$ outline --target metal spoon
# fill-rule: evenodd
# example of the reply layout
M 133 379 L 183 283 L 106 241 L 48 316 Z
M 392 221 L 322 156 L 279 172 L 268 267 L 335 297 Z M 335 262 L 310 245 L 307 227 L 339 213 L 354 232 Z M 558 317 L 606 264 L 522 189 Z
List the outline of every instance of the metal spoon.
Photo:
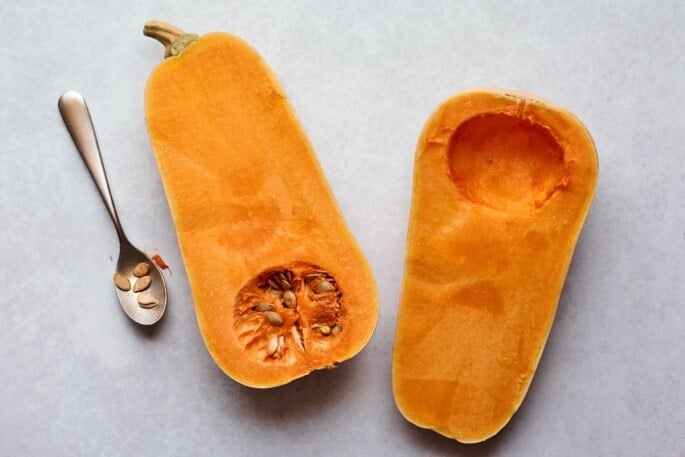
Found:
M 116 272 L 128 278 L 131 288 L 127 291 L 115 286 L 116 291 L 120 304 L 127 315 L 134 321 L 143 325 L 151 325 L 157 322 L 163 316 L 167 301 L 167 292 L 164 279 L 160 271 L 152 261 L 142 252 L 134 247 L 127 238 L 121 225 L 110 191 L 91 117 L 85 101 L 80 93 L 73 91 L 67 91 L 59 99 L 58 106 L 65 124 L 109 212 L 118 236 L 120 244 L 120 249 Z M 147 263 L 149 266 L 150 286 L 140 293 L 133 292 L 133 286 L 139 278 L 133 274 L 133 270 L 139 263 Z M 142 293 L 149 294 L 143 297 L 148 299 L 150 295 L 159 302 L 151 307 L 143 307 L 138 303 Z

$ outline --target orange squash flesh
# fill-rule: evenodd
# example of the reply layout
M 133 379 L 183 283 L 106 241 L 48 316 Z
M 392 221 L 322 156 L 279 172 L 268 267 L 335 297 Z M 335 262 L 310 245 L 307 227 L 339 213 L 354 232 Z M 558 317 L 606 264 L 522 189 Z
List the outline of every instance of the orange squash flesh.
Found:
M 443 103 L 428 121 L 419 140 L 415 160 L 413 197 L 409 226 L 405 272 L 393 357 L 393 391 L 399 409 L 409 422 L 466 443 L 482 442 L 504 427 L 520 405 L 528 389 L 549 334 L 568 267 L 596 187 L 598 168 L 596 151 L 590 135 L 578 119 L 569 112 L 526 94 L 493 90 L 478 90 L 459 94 Z
M 211 33 L 191 43 L 179 55 L 166 58 L 150 75 L 145 94 L 145 107 L 148 130 L 169 203 L 191 288 L 199 327 L 207 347 L 218 366 L 236 381 L 251 387 L 264 388 L 282 385 L 317 369 L 330 367 L 357 354 L 369 341 L 378 319 L 378 295 L 371 269 L 347 227 L 310 144 L 274 75 L 256 52 L 238 37 L 223 33 Z M 266 313 L 254 309 L 258 304 L 269 304 L 284 322 L 273 324 Z M 287 279 L 297 298 L 297 308 L 289 309 L 284 298 Z

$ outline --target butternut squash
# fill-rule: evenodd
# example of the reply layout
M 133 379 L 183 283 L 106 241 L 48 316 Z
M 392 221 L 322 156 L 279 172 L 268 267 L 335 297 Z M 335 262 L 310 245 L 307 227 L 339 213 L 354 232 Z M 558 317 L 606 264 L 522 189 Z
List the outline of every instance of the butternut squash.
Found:
M 523 401 L 547 340 L 574 248 L 591 203 L 597 182 L 598 166 L 595 147 L 588 131 L 573 114 L 528 94 L 497 90 L 477 90 L 459 94 L 445 101 L 429 119 L 419 139 L 415 158 L 413 193 L 408 234 L 405 270 L 393 357 L 393 391 L 398 408 L 408 421 L 465 443 L 483 442 L 504 427 Z
M 317 369 L 332 367 L 358 353 L 370 339 L 378 318 L 378 295 L 371 269 L 349 230 L 310 145 L 278 81 L 261 57 L 243 40 L 225 33 L 213 33 L 199 37 L 160 22 L 149 22 L 143 32 L 165 44 L 167 58 L 151 74 L 145 92 L 145 108 L 148 131 L 170 207 L 191 288 L 199 327 L 210 354 L 225 373 L 244 385 L 259 388 L 280 386 Z

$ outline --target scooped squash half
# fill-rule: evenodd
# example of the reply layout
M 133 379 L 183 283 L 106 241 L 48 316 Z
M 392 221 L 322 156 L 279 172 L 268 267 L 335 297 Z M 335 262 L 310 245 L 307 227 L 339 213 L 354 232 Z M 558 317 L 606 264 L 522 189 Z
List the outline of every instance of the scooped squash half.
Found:
M 501 90 L 477 90 L 456 95 L 442 104 L 429 119 L 418 142 L 414 168 L 414 185 L 407 245 L 405 271 L 393 357 L 393 389 L 398 408 L 410 422 L 465 443 L 484 441 L 504 427 L 521 404 L 533 377 L 549 333 L 576 242 L 589 209 L 597 182 L 598 165 L 595 147 L 588 131 L 573 114 L 530 95 Z
M 167 58 L 151 73 L 145 93 L 145 111 L 148 130 L 170 207 L 192 291 L 198 323 L 207 348 L 220 368 L 235 380 L 247 386 L 263 388 L 282 385 L 318 369 L 331 367 L 357 354 L 370 339 L 378 318 L 378 295 L 371 269 L 349 230 L 310 145 L 279 83 L 264 61 L 246 42 L 226 33 L 213 33 L 199 37 L 160 22 L 149 22 L 144 32 L 165 44 Z

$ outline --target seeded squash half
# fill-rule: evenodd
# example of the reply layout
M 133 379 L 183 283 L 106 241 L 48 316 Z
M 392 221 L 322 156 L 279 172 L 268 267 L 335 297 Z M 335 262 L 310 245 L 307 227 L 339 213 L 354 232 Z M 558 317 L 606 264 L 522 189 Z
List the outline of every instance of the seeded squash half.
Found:
M 200 38 L 160 22 L 149 22 L 144 32 L 165 44 L 167 58 L 152 72 L 145 91 L 145 111 L 148 130 L 167 196 L 192 291 L 197 319 L 205 344 L 218 366 L 235 380 L 247 386 L 265 388 L 285 384 L 316 369 L 332 367 L 358 353 L 370 339 L 378 318 L 378 292 L 369 266 L 345 222 L 310 145 L 279 83 L 264 61 L 246 42 L 226 33 L 211 33 Z
M 395 401 L 403 415 L 412 423 L 466 443 L 480 442 L 497 433 L 510 419 L 523 400 L 536 369 L 550 331 L 567 270 L 596 187 L 598 172 L 596 150 L 588 131 L 573 114 L 528 94 L 494 90 L 477 90 L 456 95 L 442 104 L 430 117 L 419 140 L 415 159 L 413 196 L 408 235 L 404 281 L 396 331 L 392 370 Z

